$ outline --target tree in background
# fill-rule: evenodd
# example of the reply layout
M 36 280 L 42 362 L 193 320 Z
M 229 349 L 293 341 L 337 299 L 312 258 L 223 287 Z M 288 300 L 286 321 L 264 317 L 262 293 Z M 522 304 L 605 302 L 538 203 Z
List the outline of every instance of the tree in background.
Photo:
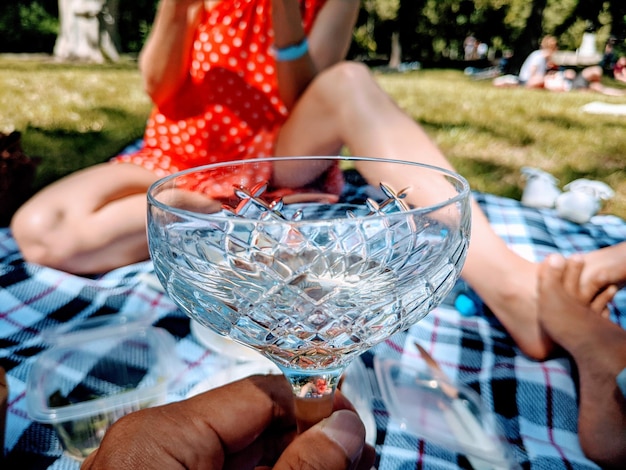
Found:
M 123 52 L 135 54 L 139 53 L 147 37 L 155 17 L 158 0 L 134 0 L 130 1 L 123 1 L 119 10 L 117 19 L 120 36 L 121 48 Z
M 119 60 L 120 49 L 117 23 L 119 0 L 58 0 L 59 6 L 59 31 L 52 54 L 59 60 L 70 60 L 100 63 L 107 61 L 115 62 Z
M 54 43 L 58 29 L 58 9 L 57 0 L 13 0 L 0 3 L 0 52 L 29 53 L 52 53 Z
M 0 53 L 41 53 L 52 54 L 60 30 L 59 7 L 66 0 L 11 0 L 0 3 Z M 158 0 L 136 0 L 110 3 L 108 8 L 111 15 L 116 21 L 118 36 L 116 46 L 121 53 L 133 55 L 139 52 L 146 38 L 155 15 Z M 105 0 L 92 0 L 92 3 L 101 3 Z M 119 4 L 119 10 L 115 12 L 115 3 Z M 101 23 L 103 27 L 107 27 L 107 21 Z M 111 32 L 113 38 L 115 33 Z
M 514 41 L 512 45 L 512 49 L 515 53 L 512 60 L 513 68 L 518 68 L 530 53 L 538 48 L 542 37 L 546 34 L 553 32 L 546 29 L 544 22 L 544 15 L 547 5 L 547 0 L 533 0 L 530 4 L 525 26 L 521 31 L 519 35 Z
M 610 33 L 617 38 L 623 43 L 626 39 L 626 2 L 622 1 L 613 1 L 608 4 L 608 12 L 612 20 L 611 25 L 611 29 Z
M 398 0 L 394 3 L 387 0 L 365 0 L 363 5 L 365 14 L 361 16 L 359 27 L 363 29 L 354 37 L 357 42 L 365 35 L 364 49 L 374 56 L 390 56 L 393 33 L 398 33 L 402 52 L 402 60 L 410 61 L 417 60 L 427 63 L 459 58 L 462 54 L 463 42 L 470 33 L 482 42 L 499 49 L 510 48 L 526 26 L 526 20 L 529 16 L 531 2 L 524 0 Z
M 352 57 L 357 56 L 361 58 L 374 59 L 383 56 L 387 58 L 392 57 L 391 47 L 392 37 L 396 30 L 395 24 L 399 15 L 399 10 L 402 0 L 362 0 L 362 6 L 354 33 L 354 45 L 350 55 Z M 396 46 L 400 46 L 399 41 Z
M 470 34 L 490 46 L 492 53 L 500 54 L 506 50 L 514 50 L 513 63 L 519 65 L 532 50 L 536 49 L 542 36 L 549 33 L 558 35 L 562 48 L 572 50 L 578 49 L 586 27 L 590 22 L 597 26 L 597 37 L 600 48 L 611 34 L 618 36 L 623 47 L 626 11 L 626 2 L 619 0 L 604 1 L 600 0 L 396 0 L 364 0 L 363 7 L 355 40 L 360 45 L 357 49 L 379 59 L 390 57 L 393 33 L 398 32 L 403 61 L 419 60 L 427 64 L 443 64 L 461 57 L 463 40 Z
M 507 50 L 514 50 L 513 60 L 519 63 L 535 48 L 543 35 L 549 33 L 557 35 L 562 49 L 576 50 L 580 45 L 582 35 L 590 23 L 596 29 L 599 50 L 610 35 L 618 37 L 617 51 L 624 54 L 624 41 L 626 37 L 626 1 L 622 0 L 362 0 L 362 6 L 350 56 L 387 64 L 393 56 L 394 61 L 421 61 L 424 65 L 449 66 L 452 60 L 461 57 L 463 40 L 470 34 L 490 46 L 492 54 Z M 59 27 L 59 3 L 66 0 L 12 0 L 0 3 L 0 52 L 35 52 L 52 53 Z M 125 54 L 135 55 L 140 51 L 152 25 L 158 0 L 136 0 L 121 2 L 118 11 L 110 15 L 115 18 L 119 35 L 118 50 Z M 99 2 L 106 0 L 73 0 Z

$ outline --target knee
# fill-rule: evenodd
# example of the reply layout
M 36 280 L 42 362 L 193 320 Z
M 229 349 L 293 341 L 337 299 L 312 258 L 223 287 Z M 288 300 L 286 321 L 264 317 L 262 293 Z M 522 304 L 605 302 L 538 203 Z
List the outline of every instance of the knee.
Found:
M 601 67 L 599 66 L 592 66 L 585 68 L 582 72 L 582 76 L 588 81 L 598 81 L 601 79 L 603 72 Z
M 311 88 L 317 99 L 325 103 L 330 107 L 339 111 L 345 112 L 356 105 L 362 111 L 363 106 L 369 107 L 376 106 L 376 99 L 386 96 L 375 80 L 368 67 L 360 63 L 348 61 L 343 61 L 332 66 L 320 73 L 312 83 Z
M 335 82 L 339 84 L 348 84 L 361 83 L 364 81 L 368 81 L 373 79 L 372 75 L 368 67 L 362 63 L 351 61 L 341 61 L 326 69 L 319 75 L 323 76 L 328 75 Z
M 60 262 L 60 258 L 63 248 L 54 246 L 53 240 L 57 238 L 54 232 L 60 223 L 62 218 L 60 214 L 56 214 L 52 211 L 50 212 L 37 210 L 37 207 L 30 207 L 27 202 L 27 205 L 18 210 L 11 221 L 10 227 L 13 236 L 24 259 L 29 262 L 52 267 L 57 267 Z
M 345 98 L 368 89 L 375 83 L 372 75 L 366 65 L 355 62 L 344 61 L 336 64 L 322 71 L 311 84 L 318 92 L 322 91 L 324 95 L 329 96 Z

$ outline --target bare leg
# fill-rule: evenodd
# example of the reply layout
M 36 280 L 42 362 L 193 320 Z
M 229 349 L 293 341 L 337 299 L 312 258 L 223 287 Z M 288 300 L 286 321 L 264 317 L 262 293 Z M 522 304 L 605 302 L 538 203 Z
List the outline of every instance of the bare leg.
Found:
M 598 82 L 601 80 L 603 73 L 601 66 L 590 66 L 585 68 L 580 72 L 583 78 L 589 82 Z
M 601 79 L 603 74 L 602 68 L 599 66 L 591 66 L 587 67 L 581 71 L 583 78 L 589 82 L 589 89 L 596 92 L 606 95 L 611 96 L 622 96 L 626 95 L 626 90 L 606 86 L 601 83 Z
M 20 208 L 12 220 L 11 227 L 14 236 L 26 260 L 77 274 L 87 274 L 101 272 L 148 258 L 147 243 L 145 232 L 146 210 L 146 192 L 150 184 L 158 178 L 153 173 L 136 165 L 126 164 L 113 165 L 105 163 L 79 171 L 46 187 Z
M 626 331 L 604 318 L 599 318 L 590 306 L 581 300 L 580 277 L 584 262 L 582 256 L 575 256 L 566 261 L 562 256 L 552 255 L 541 264 L 539 274 L 539 317 L 541 325 L 552 338 L 570 353 L 577 365 L 580 379 L 579 387 L 580 393 L 579 437 L 583 450 L 589 458 L 603 466 L 618 466 L 626 461 L 626 402 L 616 384 L 616 377 L 626 366 Z
M 615 96 L 617 97 L 626 95 L 626 90 L 610 87 L 604 85 L 600 82 L 590 82 L 589 89 L 598 93 L 608 96 Z
M 543 89 L 544 87 L 544 77 L 532 76 L 524 85 L 525 88 L 532 89 Z
M 420 127 L 394 103 L 376 83 L 365 66 L 352 63 L 342 63 L 321 73 L 303 95 L 282 130 L 277 143 L 277 155 L 326 155 L 338 151 L 342 144 L 347 145 L 353 155 L 392 158 L 421 162 L 445 168 L 453 169 L 441 152 Z M 532 358 L 545 358 L 550 352 L 553 345 L 540 328 L 537 317 L 536 296 L 537 265 L 516 255 L 492 229 L 486 217 L 474 201 L 472 207 L 473 214 L 472 238 L 466 263 L 463 270 L 463 276 L 487 304 L 523 351 Z M 397 184 L 398 174 L 368 174 L 366 166 L 360 171 L 375 184 L 382 181 L 401 188 L 411 185 L 421 189 L 412 193 L 420 199 L 412 202 L 422 203 L 436 197 L 437 188 L 428 181 L 408 181 L 404 174 Z M 277 167 L 277 176 L 293 169 Z

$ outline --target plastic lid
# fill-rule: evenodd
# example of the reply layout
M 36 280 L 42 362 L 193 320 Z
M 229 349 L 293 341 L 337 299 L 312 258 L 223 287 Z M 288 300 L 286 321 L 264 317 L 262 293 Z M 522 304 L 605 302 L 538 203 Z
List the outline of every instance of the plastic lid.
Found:
M 70 345 L 76 341 L 82 342 L 100 338 L 104 336 L 127 336 L 145 329 L 151 326 L 152 320 L 151 315 L 125 314 L 117 314 L 103 315 L 89 318 L 79 323 L 74 323 L 62 324 L 57 327 L 44 330 L 41 334 L 43 341 L 53 346 L 58 346 L 66 344 Z
M 143 322 L 128 322 L 116 315 L 100 317 L 85 321 L 80 328 L 71 331 L 55 330 L 56 334 L 47 338 L 54 345 L 40 354 L 30 370 L 26 398 L 28 412 L 34 420 L 46 423 L 60 423 L 111 411 L 127 409 L 132 404 L 164 400 L 179 363 L 175 351 L 175 341 L 166 331 L 147 325 Z
M 434 377 L 426 367 L 420 368 L 414 367 L 393 359 L 377 356 L 374 360 L 375 369 L 383 400 L 392 418 L 397 421 L 402 429 L 426 440 L 466 456 L 474 468 L 511 469 L 519 468 L 512 458 L 508 446 L 500 432 L 493 414 L 485 409 L 478 395 L 473 390 Z

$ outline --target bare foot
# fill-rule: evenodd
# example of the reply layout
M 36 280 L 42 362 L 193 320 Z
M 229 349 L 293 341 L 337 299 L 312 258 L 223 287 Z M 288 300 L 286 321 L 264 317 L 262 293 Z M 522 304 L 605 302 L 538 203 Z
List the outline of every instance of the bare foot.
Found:
M 581 294 L 580 278 L 584 265 L 583 256 L 575 255 L 566 260 L 561 255 L 550 255 L 540 264 L 538 288 L 538 317 L 541 328 L 557 343 L 567 350 L 583 347 L 589 339 L 585 328 L 588 323 L 598 321 L 598 316 L 590 307 L 590 301 Z
M 555 349 L 555 341 L 562 345 L 562 341 L 546 331 L 539 320 L 537 291 L 539 264 L 530 262 L 516 255 L 501 260 L 501 272 L 490 273 L 491 279 L 476 286 L 475 290 L 508 332 L 525 355 L 537 360 L 546 360 Z M 617 287 L 609 282 L 614 280 L 616 272 L 621 269 L 626 279 L 626 258 L 618 269 L 610 260 L 617 260 L 617 253 L 626 256 L 626 242 L 619 253 L 602 250 L 584 255 L 572 255 L 568 263 L 567 287 L 569 293 L 597 315 L 608 317 L 607 305 L 617 291 Z M 591 267 L 586 264 L 588 256 L 593 256 Z M 600 276 L 600 281 L 590 278 L 594 274 Z M 494 289 L 493 285 L 498 285 L 499 289 Z M 583 280 L 586 274 L 589 280 Z M 610 277 L 604 273 L 612 273 Z
M 540 265 L 538 287 L 538 317 L 540 325 L 551 338 L 569 352 L 576 363 L 580 379 L 579 436 L 581 446 L 586 455 L 600 465 L 608 467 L 617 466 L 626 461 L 626 400 L 617 386 L 616 377 L 626 366 L 626 331 L 607 319 L 599 317 L 589 304 L 582 299 L 580 278 L 585 266 L 583 256 L 573 256 L 567 260 L 559 255 L 551 255 Z
M 584 254 L 584 268 L 581 277 L 581 294 L 588 299 L 592 299 L 600 292 L 610 285 L 624 285 L 626 282 L 626 242 L 622 242 L 614 245 Z

